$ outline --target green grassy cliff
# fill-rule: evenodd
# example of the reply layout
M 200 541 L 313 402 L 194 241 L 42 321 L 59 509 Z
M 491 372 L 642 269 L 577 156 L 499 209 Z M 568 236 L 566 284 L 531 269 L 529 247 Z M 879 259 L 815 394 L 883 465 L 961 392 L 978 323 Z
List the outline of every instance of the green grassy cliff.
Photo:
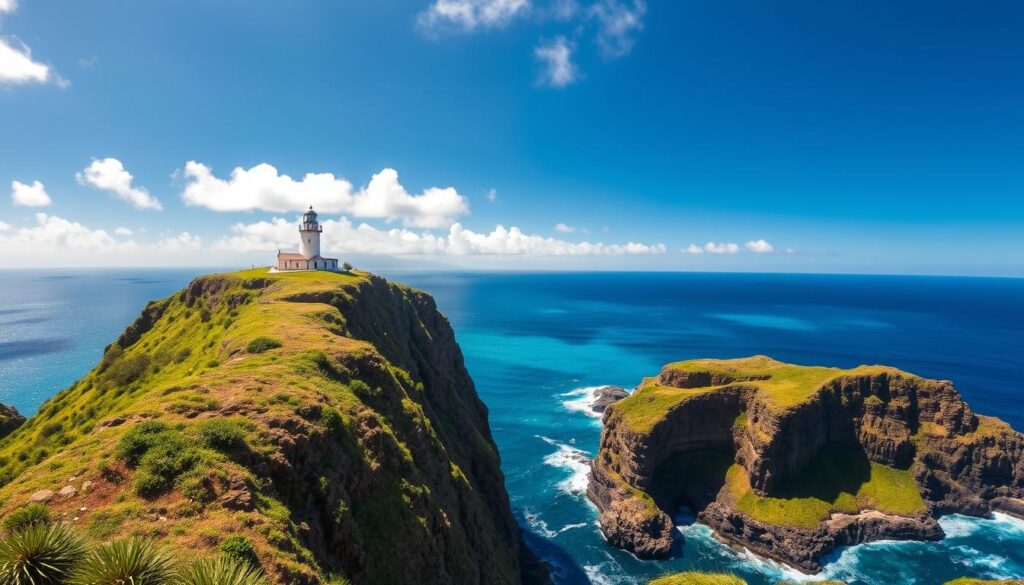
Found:
M 38 414 L 0 442 L 0 517 L 17 513 L 31 501 L 46 505 L 52 517 L 76 526 L 95 542 L 133 535 L 155 538 L 180 556 L 213 555 L 226 547 L 248 547 L 276 583 L 520 583 L 521 537 L 511 514 L 485 407 L 478 399 L 450 327 L 429 296 L 365 273 L 339 274 L 321 272 L 277 274 L 256 270 L 200 278 L 174 296 L 152 303 L 106 352 L 96 369 L 43 405 Z
M 983 516 L 996 509 L 1024 515 L 1024 436 L 998 419 L 975 415 L 949 381 L 929 380 L 891 367 L 872 365 L 846 369 L 788 364 L 763 356 L 727 360 L 702 359 L 671 363 L 606 410 L 600 449 L 594 461 L 588 495 L 601 511 L 600 524 L 609 542 L 643 557 L 662 558 L 673 554 L 672 513 L 684 505 L 723 539 L 741 543 L 756 552 L 813 572 L 819 570 L 821 557 L 838 546 L 883 539 L 936 540 L 944 535 L 935 518 L 950 511 Z

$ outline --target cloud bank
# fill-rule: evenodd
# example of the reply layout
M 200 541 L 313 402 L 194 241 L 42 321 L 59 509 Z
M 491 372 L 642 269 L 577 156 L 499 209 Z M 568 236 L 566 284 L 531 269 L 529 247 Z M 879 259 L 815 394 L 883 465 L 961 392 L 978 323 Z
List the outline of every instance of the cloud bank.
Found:
M 235 168 L 228 179 L 217 178 L 207 165 L 190 160 L 182 171 L 187 182 L 181 196 L 187 205 L 204 207 L 216 211 L 248 211 L 259 210 L 273 212 L 302 211 L 311 205 L 318 211 L 328 213 L 344 213 L 361 218 L 374 218 L 401 222 L 404 226 L 426 228 L 445 228 L 455 223 L 457 217 L 469 213 L 468 201 L 452 187 L 441 188 L 431 187 L 416 195 L 411 194 L 399 183 L 397 170 L 387 168 L 374 175 L 366 188 L 355 190 L 349 181 L 329 173 L 309 173 L 298 180 L 279 172 L 273 165 L 262 163 L 249 169 Z

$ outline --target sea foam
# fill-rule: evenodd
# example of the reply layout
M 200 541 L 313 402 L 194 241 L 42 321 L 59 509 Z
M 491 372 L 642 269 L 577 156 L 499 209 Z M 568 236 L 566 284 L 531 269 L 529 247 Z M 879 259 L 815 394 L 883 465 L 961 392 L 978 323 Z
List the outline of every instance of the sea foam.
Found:
M 598 421 L 602 419 L 602 413 L 595 412 L 592 408 L 597 399 L 597 391 L 604 386 L 592 386 L 588 387 L 584 387 L 557 395 L 562 398 L 569 398 L 562 402 L 563 407 L 570 411 L 582 413 Z
M 591 461 L 589 454 L 582 450 L 567 444 L 559 442 L 550 438 L 538 435 L 538 437 L 546 443 L 557 448 L 555 452 L 551 453 L 544 457 L 544 463 L 549 466 L 569 470 L 571 473 L 569 477 L 558 483 L 558 488 L 565 493 L 572 495 L 580 495 L 585 493 L 588 485 Z

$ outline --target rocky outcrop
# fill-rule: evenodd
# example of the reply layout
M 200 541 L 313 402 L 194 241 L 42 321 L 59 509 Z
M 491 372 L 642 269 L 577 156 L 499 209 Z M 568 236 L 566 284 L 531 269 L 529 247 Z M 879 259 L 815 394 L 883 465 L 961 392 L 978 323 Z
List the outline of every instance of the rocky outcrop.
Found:
M 756 520 L 720 502 L 712 502 L 698 515 L 701 522 L 714 528 L 717 536 L 729 542 L 738 543 L 759 554 L 810 572 L 816 572 L 821 569 L 820 558 L 837 547 L 885 539 L 898 540 L 940 540 L 943 536 L 942 529 L 934 518 L 926 515 L 907 517 L 884 514 L 873 510 L 852 514 L 834 514 L 815 529 L 807 529 L 791 526 L 770 524 Z
M 184 291 L 152 304 L 105 353 L 101 366 L 45 404 L 39 414 L 0 443 L 0 517 L 31 501 L 44 502 L 53 517 L 72 523 L 99 541 L 128 532 L 159 535 L 162 545 L 185 556 L 216 554 L 222 539 L 241 536 L 251 542 L 261 565 L 276 584 L 319 585 L 341 576 L 356 585 L 401 583 L 491 585 L 548 582 L 547 570 L 526 547 L 511 509 L 485 406 L 478 397 L 451 328 L 429 295 L 368 274 L 306 273 L 271 275 L 262 270 L 198 278 Z M 165 434 L 181 452 L 192 454 L 159 467 L 126 455 L 124 446 L 145 427 Z M 257 336 L 274 342 L 258 353 L 247 349 Z
M 594 401 L 591 405 L 591 409 L 596 413 L 604 413 L 609 406 L 629 396 L 629 393 L 622 388 L 617 386 L 603 386 L 594 391 Z
M 819 557 L 837 546 L 886 538 L 931 540 L 943 535 L 933 516 L 951 511 L 984 516 L 997 507 L 1014 513 L 1024 509 L 1024 437 L 999 420 L 975 415 L 948 381 L 927 380 L 892 368 L 873 366 L 846 370 L 792 366 L 760 356 L 741 360 L 699 360 L 670 365 L 608 411 L 588 493 L 601 511 L 601 527 L 609 541 L 647 559 L 670 556 L 673 536 L 671 517 L 681 504 L 699 512 L 698 519 L 716 530 L 718 536 L 809 571 L 817 570 Z M 782 505 L 799 497 L 818 497 L 826 512 L 813 526 L 757 515 L 757 502 L 770 497 Z M 856 455 L 835 486 L 821 487 L 816 466 L 838 451 Z M 911 492 L 876 496 L 859 495 L 858 488 L 871 479 L 872 465 L 895 470 L 892 489 Z M 731 466 L 743 480 L 726 486 L 725 474 Z M 893 510 L 873 510 L 869 506 L 885 507 L 890 498 Z M 917 508 L 906 504 L 920 498 Z M 832 513 L 827 513 L 828 502 L 834 502 Z
M 0 404 L 0 439 L 10 434 L 23 425 L 26 420 L 15 408 L 4 404 Z

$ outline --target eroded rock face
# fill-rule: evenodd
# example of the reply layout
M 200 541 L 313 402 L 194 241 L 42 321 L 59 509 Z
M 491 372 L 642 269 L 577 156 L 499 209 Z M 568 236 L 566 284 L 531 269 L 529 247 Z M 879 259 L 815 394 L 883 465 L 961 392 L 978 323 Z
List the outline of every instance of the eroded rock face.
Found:
M 16 409 L 8 405 L 0 404 L 0 439 L 10 434 L 19 428 L 26 420 Z
M 605 386 L 595 390 L 595 400 L 591 406 L 592 410 L 597 413 L 604 413 L 610 405 L 629 396 L 629 393 L 622 388 L 617 386 Z
M 610 542 L 644 558 L 662 558 L 671 555 L 673 533 L 671 515 L 681 504 L 699 512 L 698 519 L 715 530 L 723 539 L 736 541 L 760 553 L 811 571 L 819 570 L 818 558 L 838 546 L 880 539 L 938 539 L 943 535 L 933 516 L 951 511 L 983 516 L 998 507 L 1011 512 L 1024 508 L 1024 437 L 999 420 L 975 415 L 948 381 L 928 380 L 890 368 L 873 367 L 829 373 L 802 398 L 785 405 L 758 381 L 770 379 L 744 370 L 742 377 L 719 371 L 683 371 L 667 367 L 655 381 L 662 396 L 676 388 L 686 397 L 670 405 L 648 425 L 637 425 L 635 412 L 650 396 L 640 392 L 608 408 L 598 454 L 594 461 L 588 494 L 601 511 L 601 528 Z M 813 459 L 832 448 L 854 449 L 872 463 L 911 471 L 927 510 L 902 517 L 864 509 L 858 514 L 833 514 L 813 529 L 762 522 L 740 511 L 720 477 L 730 465 L 738 465 L 754 495 L 779 497 L 783 487 L 800 481 Z M 723 463 L 695 465 L 686 458 L 711 453 Z

